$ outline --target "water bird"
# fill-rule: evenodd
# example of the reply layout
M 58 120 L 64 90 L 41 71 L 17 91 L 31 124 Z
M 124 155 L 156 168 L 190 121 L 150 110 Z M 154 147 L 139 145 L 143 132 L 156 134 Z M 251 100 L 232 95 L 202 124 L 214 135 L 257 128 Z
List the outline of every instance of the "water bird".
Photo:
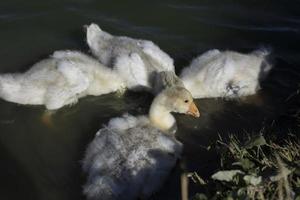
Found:
M 148 197 L 160 188 L 174 166 L 182 151 L 182 144 L 175 139 L 176 126 L 176 122 L 171 112 L 183 113 L 197 117 L 201 116 L 194 102 L 192 96 L 189 91 L 182 87 L 174 86 L 165 89 L 156 96 L 152 102 L 148 116 L 134 116 L 126 114 L 122 117 L 114 118 L 109 121 L 108 125 L 98 131 L 92 142 L 88 145 L 83 162 L 83 169 L 87 174 L 87 181 L 84 187 L 84 193 L 89 200 L 128 200 L 140 198 L 143 199 Z
M 263 49 L 259 49 L 247 54 L 244 54 L 232 51 L 222 51 L 215 49 L 208 51 L 192 60 L 190 65 L 182 70 L 180 77 L 186 87 L 192 94 L 194 98 L 212 98 L 216 97 L 235 98 L 255 94 L 260 88 L 260 83 L 268 74 L 271 70 L 272 66 L 268 60 L 268 58 L 270 51 Z
M 174 68 L 173 59 L 168 54 L 163 51 L 154 43 L 148 40 L 136 39 L 125 36 L 116 36 L 104 31 L 96 24 L 92 23 L 86 27 L 86 41 L 93 55 L 103 64 L 110 67 L 119 73 L 119 74 L 125 82 L 128 89 L 136 90 L 140 90 L 142 89 L 152 91 L 155 80 L 156 73 L 164 71 L 169 71 L 174 72 Z
M 66 105 L 75 104 L 78 100 L 78 99 L 87 95 L 92 95 L 96 96 L 117 91 L 123 87 L 124 83 L 112 69 L 108 68 L 95 59 L 78 51 L 56 51 L 50 57 L 35 64 L 27 71 L 23 73 L 9 73 L 0 75 L 0 97 L 4 100 L 21 104 L 40 105 L 45 105 L 48 110 L 56 110 Z

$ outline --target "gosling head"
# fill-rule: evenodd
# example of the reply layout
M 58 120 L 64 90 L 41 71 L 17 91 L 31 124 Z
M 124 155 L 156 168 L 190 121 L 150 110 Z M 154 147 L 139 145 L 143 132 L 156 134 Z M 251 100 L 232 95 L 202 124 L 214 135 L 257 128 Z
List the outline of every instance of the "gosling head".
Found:
M 171 87 L 173 88 L 169 88 L 164 91 L 166 97 L 164 101 L 165 106 L 172 112 L 175 112 L 184 114 L 191 115 L 195 117 L 199 117 L 200 115 L 200 113 L 198 109 L 193 100 L 193 98 L 190 92 L 186 89 L 182 87 Z
M 161 130 L 165 132 L 170 132 L 176 125 L 176 119 L 172 116 L 171 112 L 175 112 L 180 113 L 191 115 L 195 117 L 199 117 L 200 115 L 198 109 L 194 103 L 191 93 L 183 87 L 174 86 L 169 88 L 165 89 L 156 96 L 151 106 L 149 115 L 151 123 L 156 127 Z

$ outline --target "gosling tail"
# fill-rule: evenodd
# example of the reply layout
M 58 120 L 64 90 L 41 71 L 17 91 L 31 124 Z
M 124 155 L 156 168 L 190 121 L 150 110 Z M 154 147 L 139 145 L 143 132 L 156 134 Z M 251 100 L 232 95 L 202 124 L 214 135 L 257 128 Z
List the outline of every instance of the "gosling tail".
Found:
M 265 46 L 258 48 L 259 49 L 253 51 L 252 54 L 256 55 L 260 57 L 265 58 L 271 54 L 272 52 L 272 48 L 270 47 L 266 47 Z
M 44 94 L 44 90 L 39 88 L 39 85 L 33 80 L 30 81 L 26 80 L 23 74 L 3 74 L 1 75 L 0 76 L 0 98 L 1 98 L 7 101 L 21 104 L 25 104 L 39 105 L 43 103 Z
M 97 24 L 92 23 L 92 24 L 85 26 L 86 28 L 86 37 L 87 43 L 90 48 L 92 51 L 92 53 L 98 53 L 98 51 L 102 49 L 107 47 L 106 45 L 107 41 L 114 37 L 113 36 L 106 32 L 102 30 L 101 29 Z
M 7 101 L 18 103 L 20 103 L 20 91 L 22 86 L 16 76 L 18 76 L 19 75 L 6 74 L 2 74 L 4 75 L 0 75 L 0 98 L 1 98 Z
M 272 48 L 270 47 L 262 47 L 257 50 L 256 49 L 253 53 L 262 59 L 261 65 L 260 68 L 261 70 L 259 75 L 259 79 L 262 80 L 266 78 L 266 77 L 269 73 L 273 67 L 274 63 L 274 61 L 271 55 L 272 51 Z

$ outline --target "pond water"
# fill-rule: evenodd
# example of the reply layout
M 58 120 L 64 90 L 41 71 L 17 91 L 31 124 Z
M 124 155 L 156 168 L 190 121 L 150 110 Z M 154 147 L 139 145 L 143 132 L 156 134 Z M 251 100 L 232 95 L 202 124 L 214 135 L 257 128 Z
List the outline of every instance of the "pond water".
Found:
M 300 2 L 296 1 L 208 1 L 126 1 L 66 0 L 54 0 L 45 2 L 36 0 L 1 0 L 0 5 L 0 73 L 24 71 L 37 61 L 46 57 L 55 50 L 75 49 L 87 52 L 83 25 L 95 22 L 103 29 L 113 34 L 152 40 L 174 58 L 177 72 L 193 58 L 211 48 L 227 49 L 248 52 L 263 46 L 272 48 L 275 67 L 268 78 L 263 84 L 263 89 L 256 95 L 236 101 L 230 101 L 222 99 L 204 99 L 196 101 L 202 116 L 196 119 L 176 114 L 179 129 L 177 135 L 185 146 L 181 163 L 176 166 L 164 187 L 152 199 L 180 199 L 180 174 L 183 170 L 196 171 L 205 178 L 212 173 L 219 161 L 214 152 L 205 149 L 220 136 L 225 137 L 229 134 L 257 133 L 270 127 L 283 132 L 291 127 L 292 122 L 291 111 L 292 106 L 297 100 L 291 95 L 297 91 L 300 81 Z M 145 115 L 153 97 L 149 94 L 128 92 L 122 99 L 114 94 L 97 97 L 87 97 L 80 100 L 76 105 L 62 109 L 52 115 L 53 124 L 47 127 L 42 120 L 45 110 L 43 106 L 24 106 L 0 100 L 0 199 L 60 200 L 83 199 L 81 187 L 85 180 L 80 168 L 80 164 L 85 148 L 99 128 L 111 118 L 126 112 Z

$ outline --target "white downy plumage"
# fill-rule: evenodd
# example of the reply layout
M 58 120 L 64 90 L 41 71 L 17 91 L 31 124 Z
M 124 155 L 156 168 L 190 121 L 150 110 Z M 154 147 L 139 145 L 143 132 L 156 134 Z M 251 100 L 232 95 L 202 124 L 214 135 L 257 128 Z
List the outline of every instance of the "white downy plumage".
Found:
M 152 88 L 152 79 L 155 73 L 163 71 L 174 71 L 173 59 L 164 52 L 156 45 L 150 41 L 130 38 L 125 36 L 114 36 L 100 29 L 99 25 L 92 24 L 87 27 L 87 36 L 86 34 L 87 43 L 93 55 L 98 58 L 101 63 L 112 68 L 119 73 L 126 83 L 126 87 L 130 89 L 139 89 L 141 88 L 151 90 Z
M 77 103 L 78 98 L 88 95 L 100 95 L 116 91 L 124 87 L 124 82 L 115 72 L 101 64 L 96 60 L 80 52 L 74 51 L 56 51 L 50 58 L 42 60 L 34 65 L 27 71 L 23 73 L 4 74 L 0 75 L 0 97 L 5 100 L 21 104 L 45 105 L 47 109 L 52 110 L 58 109 L 66 105 Z
M 170 112 L 176 112 L 188 114 L 199 117 L 199 112 L 193 101 L 191 94 L 186 89 L 179 87 L 172 87 L 164 90 L 155 97 L 150 109 L 149 116 L 138 116 L 124 115 L 123 117 L 111 119 L 107 126 L 99 130 L 94 139 L 87 148 L 85 157 L 83 161 L 83 169 L 88 175 L 87 182 L 84 186 L 84 193 L 89 200 L 131 200 L 139 198 L 146 198 L 159 189 L 175 164 L 181 153 L 182 145 L 176 139 L 174 134 L 176 125 L 175 119 Z
M 216 50 L 210 50 L 194 59 L 188 67 L 184 68 L 180 76 L 185 86 L 192 94 L 194 98 L 225 97 L 232 98 L 255 94 L 260 87 L 260 82 L 268 73 L 272 67 L 267 60 L 269 53 L 267 50 L 257 50 L 248 54 L 243 54 L 231 51 L 222 51 Z

